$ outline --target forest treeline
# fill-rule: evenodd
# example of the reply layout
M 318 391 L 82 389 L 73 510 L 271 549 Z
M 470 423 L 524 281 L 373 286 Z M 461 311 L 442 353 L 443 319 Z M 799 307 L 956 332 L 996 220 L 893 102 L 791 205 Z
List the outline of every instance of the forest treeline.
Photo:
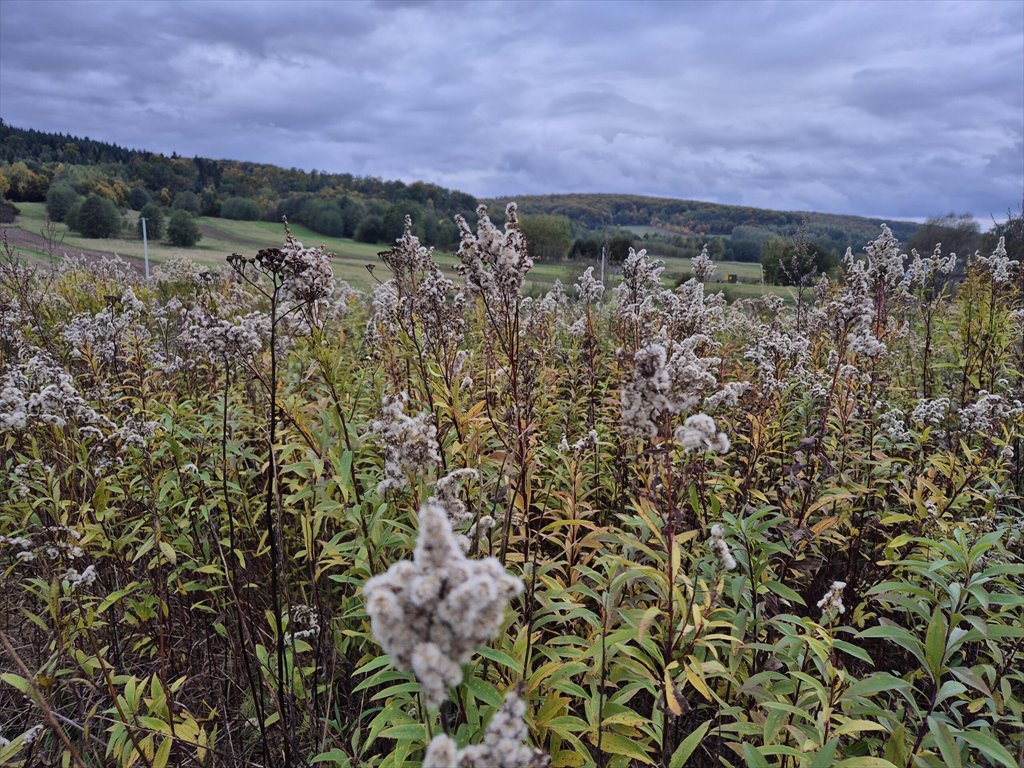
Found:
M 199 235 L 185 215 L 245 220 L 279 221 L 283 216 L 322 235 L 373 243 L 390 243 L 402 234 L 405 216 L 411 216 L 415 234 L 428 245 L 453 250 L 460 240 L 454 217 L 461 214 L 473 223 L 478 201 L 473 195 L 421 181 L 411 183 L 350 174 L 283 168 L 269 164 L 161 154 L 75 136 L 14 127 L 0 120 L 0 198 L 15 202 L 47 201 L 50 217 L 87 237 L 115 237 L 124 227 L 124 211 L 140 211 L 150 223 L 149 237 L 166 237 L 179 246 L 190 246 Z M 611 194 L 566 194 L 519 197 L 521 225 L 537 261 L 594 260 L 605 252 L 613 263 L 624 259 L 630 248 L 644 248 L 661 257 L 694 258 L 706 244 L 713 259 L 761 263 L 768 282 L 797 282 L 811 273 L 833 272 L 847 246 L 857 248 L 883 223 L 879 219 L 815 212 L 789 212 L 687 200 Z M 938 244 L 964 254 L 987 246 L 972 216 L 950 214 L 919 223 L 887 221 L 895 236 L 924 252 Z M 502 224 L 505 199 L 487 200 L 493 219 Z M 133 225 L 128 236 L 138 236 Z
M 178 156 L 126 148 L 91 139 L 14 127 L 0 121 L 0 193 L 13 202 L 43 202 L 54 183 L 66 186 L 82 197 L 100 196 L 120 207 L 140 211 L 148 204 L 209 216 L 249 220 L 279 220 L 282 215 L 327 236 L 352 238 L 365 242 L 387 242 L 401 235 L 406 214 L 412 216 L 417 233 L 429 244 L 452 248 L 458 241 L 458 230 L 453 220 L 456 214 L 472 214 L 478 203 L 472 195 L 424 182 L 407 183 L 345 174 L 287 168 L 261 163 Z

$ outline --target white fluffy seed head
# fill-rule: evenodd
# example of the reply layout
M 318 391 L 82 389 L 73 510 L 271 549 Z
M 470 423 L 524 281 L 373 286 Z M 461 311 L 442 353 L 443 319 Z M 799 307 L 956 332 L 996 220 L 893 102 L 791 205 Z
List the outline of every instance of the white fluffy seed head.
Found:
M 465 555 L 444 508 L 428 501 L 420 509 L 420 530 L 412 561 L 400 561 L 366 583 L 364 593 L 374 635 L 398 668 L 413 671 L 422 686 L 429 706 L 439 706 L 447 697 L 447 688 L 460 684 L 462 677 L 461 665 L 469 659 L 474 648 L 491 640 L 502 628 L 506 603 L 523 590 L 522 581 L 507 574 L 497 559 L 470 560 Z

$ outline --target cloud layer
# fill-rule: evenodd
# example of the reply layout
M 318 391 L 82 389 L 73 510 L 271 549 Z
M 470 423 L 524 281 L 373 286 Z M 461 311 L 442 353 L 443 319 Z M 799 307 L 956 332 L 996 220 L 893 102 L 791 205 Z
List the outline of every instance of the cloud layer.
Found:
M 653 3 L 221 2 L 4 2 L 0 3 L 0 116 L 13 125 L 84 135 L 133 147 L 444 184 L 481 196 L 579 191 L 651 194 L 758 206 L 904 217 L 966 211 L 985 219 L 1018 204 L 1024 191 L 1024 4 L 1015 2 L 911 3 Z

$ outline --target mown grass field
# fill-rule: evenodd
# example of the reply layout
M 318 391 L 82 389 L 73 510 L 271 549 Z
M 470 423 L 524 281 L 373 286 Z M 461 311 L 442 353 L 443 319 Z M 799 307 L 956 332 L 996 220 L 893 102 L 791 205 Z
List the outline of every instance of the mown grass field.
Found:
M 149 258 L 152 266 L 176 259 L 186 259 L 208 267 L 224 266 L 228 256 L 236 252 L 251 256 L 259 248 L 279 246 L 283 237 L 283 226 L 274 222 L 252 222 L 200 216 L 197 220 L 203 234 L 202 240 L 193 248 L 178 248 L 163 242 L 149 241 Z M 324 245 L 335 257 L 332 261 L 335 276 L 362 290 L 372 287 L 375 282 L 366 266 L 381 264 L 378 255 L 386 246 L 358 242 L 350 239 L 323 236 L 301 225 L 291 225 L 294 235 L 307 245 Z M 64 239 L 55 252 L 73 252 L 80 250 L 114 254 L 133 260 L 143 260 L 143 245 L 134 228 L 137 212 L 129 212 L 124 219 L 131 224 L 120 238 L 96 239 L 82 237 L 72 232 L 63 224 L 55 224 L 57 236 Z M 784 286 L 760 286 L 760 265 L 751 263 L 718 261 L 717 280 L 735 273 L 741 282 L 735 285 L 715 285 L 731 300 L 772 293 L 789 300 L 792 291 Z M 535 295 L 548 291 L 557 278 L 568 287 L 589 265 L 599 272 L 599 264 L 589 262 L 564 262 L 556 264 L 537 264 L 529 275 L 525 289 L 528 294 Z M 5 226 L 38 236 L 46 223 L 45 203 L 19 203 L 21 213 L 14 224 Z M 664 285 L 670 286 L 690 276 L 690 259 L 665 257 Z M 458 261 L 452 253 L 436 252 L 435 258 L 445 271 L 454 277 L 453 267 Z M 44 248 L 19 245 L 19 251 L 35 260 L 49 260 Z M 609 265 L 605 281 L 610 287 L 618 284 L 617 268 Z

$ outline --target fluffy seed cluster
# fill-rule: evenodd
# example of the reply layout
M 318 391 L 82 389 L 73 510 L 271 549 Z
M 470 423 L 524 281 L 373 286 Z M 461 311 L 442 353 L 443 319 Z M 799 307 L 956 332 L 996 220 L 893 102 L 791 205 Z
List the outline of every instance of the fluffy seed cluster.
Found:
M 268 248 L 259 250 L 253 258 L 233 253 L 227 260 L 234 271 L 244 277 L 250 269 L 272 276 L 281 289 L 281 299 L 293 302 L 295 306 L 302 305 L 311 308 L 330 297 L 334 290 L 333 273 L 330 264 L 331 255 L 322 247 L 307 248 L 293 236 L 285 218 L 284 222 L 286 234 L 285 243 L 281 248 Z
M 937 244 L 931 255 L 923 257 L 916 249 L 911 249 L 911 257 L 901 287 L 904 291 L 917 295 L 922 301 L 933 302 L 939 296 L 939 291 L 946 277 L 954 272 L 958 258 L 954 252 L 943 257 L 941 244 Z
M 320 631 L 320 625 L 318 613 L 313 606 L 303 605 L 293 605 L 289 611 L 289 616 L 290 620 L 294 626 L 291 635 L 294 639 L 307 639 L 316 637 Z
M 78 391 L 73 376 L 48 353 L 38 348 L 25 349 L 26 357 L 19 365 L 10 365 L 0 381 L 0 433 L 24 429 L 37 422 L 63 429 L 72 423 L 102 429 L 115 429 L 114 423 L 91 407 Z
M 46 540 L 38 543 L 24 536 L 6 537 L 0 534 L 0 548 L 5 547 L 13 551 L 16 559 L 23 562 L 35 562 L 37 558 L 49 560 L 77 560 L 84 557 L 85 552 L 81 545 L 82 534 L 76 530 L 63 526 L 46 526 L 41 530 Z M 15 470 L 15 477 L 22 473 L 27 465 L 21 464 Z M 90 572 L 89 583 L 91 583 L 93 567 L 89 566 L 85 571 Z M 74 577 L 78 577 L 78 572 L 73 570 L 68 572 Z
M 378 492 L 383 493 L 390 489 L 401 489 L 408 486 L 410 472 L 427 472 L 433 469 L 440 460 L 436 428 L 431 422 L 431 414 L 424 412 L 410 417 L 404 412 L 409 397 L 404 391 L 395 395 L 385 396 L 382 408 L 382 418 L 371 423 L 371 431 L 381 442 L 385 457 L 385 478 L 378 486 Z
M 425 768 L 543 768 L 550 764 L 550 758 L 542 751 L 525 744 L 529 735 L 525 720 L 526 706 L 517 691 L 508 691 L 501 707 L 492 718 L 484 734 L 482 743 L 459 750 L 455 741 L 443 733 L 435 737 L 428 746 L 423 764 Z
M 823 615 L 833 610 L 839 615 L 845 613 L 845 607 L 842 601 L 843 590 L 845 589 L 847 583 L 840 581 L 834 581 L 829 589 L 817 604 L 818 608 L 822 610 Z
M 720 524 L 714 524 L 711 529 L 711 537 L 710 547 L 712 551 L 718 559 L 720 568 L 726 571 L 731 571 L 735 569 L 737 564 L 730 551 L 728 544 L 725 540 L 725 536 L 724 527 Z
M 807 336 L 794 329 L 780 327 L 775 321 L 770 324 L 758 325 L 753 330 L 753 343 L 745 349 L 744 356 L 756 366 L 756 376 L 760 389 L 766 394 L 780 394 L 790 385 L 803 379 L 807 374 L 806 366 L 809 360 L 811 343 Z
M 282 289 L 287 297 L 303 302 L 314 302 L 330 295 L 334 287 L 332 270 L 330 264 L 330 255 L 323 247 L 307 248 L 288 231 L 286 226 L 286 241 L 282 249 L 281 273 L 283 277 Z
M 984 390 L 979 390 L 977 401 L 964 407 L 959 414 L 961 428 L 968 432 L 991 433 L 1003 422 L 1015 418 L 1024 412 L 1024 404 L 1018 400 L 1009 400 L 1003 396 L 992 394 Z
M 487 215 L 486 206 L 477 207 L 478 221 L 475 235 L 462 216 L 455 217 L 461 233 L 461 242 L 457 254 L 461 262 L 455 269 L 465 280 L 467 290 L 476 295 L 487 297 L 506 297 L 516 299 L 521 298 L 523 282 L 534 263 L 528 252 L 526 239 L 519 227 L 516 203 L 509 203 L 506 209 L 507 222 L 503 230 L 496 227 Z
M 713 418 L 702 413 L 688 416 L 683 425 L 677 428 L 674 436 L 685 452 L 709 451 L 723 454 L 728 452 L 731 446 L 730 440 L 726 434 L 718 430 Z
M 1000 237 L 996 248 L 990 256 L 986 257 L 976 253 L 970 263 L 976 263 L 991 275 L 993 281 L 998 284 L 1004 284 L 1010 282 L 1014 272 L 1019 266 L 1019 262 L 1008 257 L 1005 245 L 1005 237 Z
M 479 474 L 474 468 L 460 468 L 452 471 L 437 481 L 434 495 L 428 500 L 441 507 L 446 511 L 453 526 L 459 526 L 465 524 L 472 516 L 459 495 L 461 484 L 465 481 L 477 479 Z
M 421 685 L 428 704 L 437 707 L 447 698 L 447 687 L 458 685 L 462 679 L 461 664 L 468 661 L 475 647 L 489 641 L 501 630 L 506 602 L 523 591 L 523 582 L 507 574 L 497 559 L 470 560 L 464 555 L 445 511 L 439 505 L 428 502 L 420 508 L 420 531 L 412 561 L 401 561 L 392 565 L 387 572 L 369 580 L 363 590 L 374 636 L 399 669 L 412 670 Z
M 879 428 L 894 443 L 906 443 L 911 441 L 913 437 L 905 422 L 905 414 L 903 410 L 893 407 L 887 410 L 884 402 L 875 402 L 875 408 L 879 415 Z
M 168 353 L 164 367 L 166 373 L 196 369 L 205 359 L 219 366 L 231 361 L 246 361 L 261 351 L 270 340 L 271 320 L 268 314 L 258 311 L 235 316 L 231 319 L 215 317 L 202 306 L 186 307 L 176 297 L 154 312 L 163 335 L 167 340 Z
M 412 232 L 412 220 L 407 215 L 403 234 L 392 249 L 381 254 L 382 259 L 392 272 L 392 279 L 378 285 L 374 290 L 371 315 L 367 327 L 370 344 L 376 344 L 378 339 L 395 336 L 400 330 L 417 340 L 429 351 L 454 351 L 462 341 L 465 328 L 465 296 L 452 281 L 445 277 L 433 256 L 433 249 L 424 247 Z
M 700 282 L 705 282 L 711 278 L 716 270 L 716 268 L 708 253 L 707 245 L 705 243 L 699 255 L 691 260 L 691 269 L 693 273 L 694 279 Z
M 220 270 L 197 264 L 191 260 L 180 258 L 172 258 L 155 266 L 153 273 L 153 281 L 159 283 L 179 283 L 190 284 L 197 288 L 205 288 L 215 284 L 222 276 Z
M 876 358 L 884 354 L 887 350 L 887 345 L 878 339 L 870 329 L 865 327 L 861 327 L 847 335 L 847 348 L 851 353 L 864 356 L 870 358 Z
M 653 342 L 638 350 L 633 356 L 634 366 L 632 378 L 620 392 L 623 430 L 628 434 L 638 437 L 655 437 L 665 417 L 690 411 L 701 403 L 706 393 L 716 387 L 717 379 L 712 370 L 720 362 L 718 358 L 700 356 L 696 349 L 709 341 L 706 337 L 695 335 L 682 342 L 671 341 L 668 346 L 659 342 Z
M 69 583 L 70 590 L 74 592 L 80 587 L 88 587 L 95 583 L 98 576 L 96 569 L 94 565 L 90 565 L 80 572 L 74 568 L 69 568 L 63 578 Z
M 145 307 L 131 288 L 127 288 L 119 298 L 110 301 L 105 308 L 95 315 L 84 314 L 73 317 L 64 330 L 64 339 L 70 346 L 74 357 L 88 356 L 97 363 L 114 367 L 118 362 L 118 356 L 125 354 L 130 338 L 143 341 L 149 338 L 149 331 L 139 322 Z
M 862 269 L 869 283 L 877 289 L 884 289 L 890 292 L 895 292 L 903 282 L 905 277 L 904 261 L 905 257 L 900 248 L 900 243 L 887 225 L 882 224 L 880 236 L 865 246 L 866 259 L 858 262 L 858 269 Z
M 617 300 L 615 310 L 615 319 L 626 329 L 627 335 L 634 335 L 637 340 L 642 342 L 655 332 L 661 322 L 658 301 L 664 292 L 661 285 L 661 276 L 664 270 L 664 261 L 648 258 L 646 250 L 635 251 L 631 248 L 621 268 L 621 282 L 616 288 Z
M 722 385 L 719 390 L 706 397 L 704 401 L 704 406 L 705 410 L 712 411 L 722 408 L 734 408 L 739 405 L 739 401 L 743 396 L 753 385 L 749 382 L 729 382 Z
M 599 438 L 598 433 L 592 429 L 586 435 L 570 445 L 565 434 L 562 435 L 559 445 L 559 450 L 565 453 L 571 453 L 577 456 L 586 451 L 597 447 Z
M 594 267 L 588 267 L 576 282 L 575 287 L 578 300 L 585 304 L 591 304 L 600 301 L 605 289 L 604 284 L 594 277 Z
M 924 425 L 929 425 L 933 426 L 941 424 L 945 420 L 950 404 L 950 399 L 943 397 L 941 398 L 927 399 L 921 398 L 911 413 L 911 418 L 914 423 Z

